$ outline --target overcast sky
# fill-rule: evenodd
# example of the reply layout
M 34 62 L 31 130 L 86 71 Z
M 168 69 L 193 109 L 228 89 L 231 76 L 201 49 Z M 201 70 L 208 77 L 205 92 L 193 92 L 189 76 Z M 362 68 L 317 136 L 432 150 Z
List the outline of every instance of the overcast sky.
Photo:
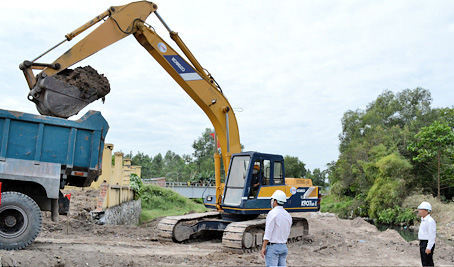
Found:
M 178 33 L 199 61 L 216 79 L 235 111 L 239 125 L 241 141 L 246 150 L 296 156 L 310 169 L 318 168 L 325 169 L 327 163 L 337 159 L 342 116 L 348 110 L 363 109 L 384 90 L 399 91 L 421 87 L 431 91 L 434 107 L 452 107 L 454 96 L 454 1 L 330 1 L 206 0 L 162 0 L 156 2 L 160 14 L 171 28 Z M 193 154 L 192 144 L 211 124 L 205 114 L 131 35 L 74 66 L 90 65 L 106 76 L 111 84 L 111 93 L 107 95 L 105 104 L 97 101 L 71 119 L 77 119 L 90 109 L 101 111 L 111 126 L 106 141 L 114 144 L 114 151 L 143 152 L 151 156 L 171 150 L 178 154 Z M 84 0 L 72 1 L 5 1 L 2 5 L 0 36 L 0 83 L 0 108 L 39 114 L 32 103 L 26 99 L 28 88 L 25 79 L 18 66 L 23 60 L 31 60 L 63 39 L 65 35 L 112 6 L 123 5 L 129 1 Z M 153 13 L 147 20 L 172 47 L 177 48 Z M 51 63 L 80 39 L 75 39 L 38 61 Z

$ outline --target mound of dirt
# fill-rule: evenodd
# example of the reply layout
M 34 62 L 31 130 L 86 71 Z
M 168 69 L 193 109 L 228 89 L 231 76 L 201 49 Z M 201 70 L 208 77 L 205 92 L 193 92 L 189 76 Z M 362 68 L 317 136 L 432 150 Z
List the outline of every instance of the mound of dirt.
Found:
M 386 231 L 380 232 L 379 237 L 383 239 L 391 239 L 397 242 L 406 242 L 405 240 L 396 230 L 392 229 L 387 229 Z
M 78 67 L 74 70 L 70 69 L 66 69 L 54 76 L 56 78 L 71 85 L 78 87 L 80 91 L 80 98 L 86 99 L 90 99 L 91 97 L 96 95 L 97 99 L 102 98 L 110 92 L 110 84 L 107 78 L 103 74 L 99 74 L 95 69 L 90 66 L 84 67 Z
M 369 223 L 362 218 L 361 217 L 357 217 L 351 221 L 351 226 L 353 227 L 360 228 L 367 232 L 376 232 L 377 230 L 375 226 Z

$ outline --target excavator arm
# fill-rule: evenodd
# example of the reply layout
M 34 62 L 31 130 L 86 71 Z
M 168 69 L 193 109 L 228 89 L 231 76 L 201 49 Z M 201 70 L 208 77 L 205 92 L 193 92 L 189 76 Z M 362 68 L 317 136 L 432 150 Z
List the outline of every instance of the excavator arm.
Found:
M 197 104 L 206 114 L 214 127 L 221 149 L 223 163 L 227 171 L 230 162 L 231 154 L 241 152 L 238 126 L 233 109 L 217 84 L 210 74 L 205 71 L 175 31 L 172 31 L 157 12 L 157 5 L 147 1 L 140 1 L 121 6 L 112 7 L 107 10 L 74 31 L 66 35 L 65 40 L 60 43 L 71 40 L 79 34 L 102 20 L 105 21 L 51 64 L 35 63 L 41 56 L 32 61 L 24 61 L 20 66 L 31 89 L 28 98 L 36 104 L 38 110 L 41 114 L 62 117 L 68 117 L 74 115 L 91 102 L 99 98 L 99 95 L 85 96 L 75 86 L 66 84 L 53 76 L 110 45 L 130 35 L 134 36 L 137 40 Z M 157 34 L 155 30 L 145 24 L 145 19 L 154 12 L 170 33 L 171 37 L 183 52 L 189 62 L 181 56 Z M 220 168 L 221 156 L 215 152 L 216 205 L 218 210 L 222 210 L 220 205 L 223 186 L 220 179 Z M 33 68 L 42 70 L 35 79 Z

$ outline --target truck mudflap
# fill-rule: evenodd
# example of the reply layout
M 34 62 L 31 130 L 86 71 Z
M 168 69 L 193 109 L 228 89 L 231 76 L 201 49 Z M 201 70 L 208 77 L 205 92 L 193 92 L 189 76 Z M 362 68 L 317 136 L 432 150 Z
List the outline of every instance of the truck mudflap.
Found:
M 2 190 L 1 192 L 2 182 L 0 182 L 0 208 L 1 206 L 1 194 Z

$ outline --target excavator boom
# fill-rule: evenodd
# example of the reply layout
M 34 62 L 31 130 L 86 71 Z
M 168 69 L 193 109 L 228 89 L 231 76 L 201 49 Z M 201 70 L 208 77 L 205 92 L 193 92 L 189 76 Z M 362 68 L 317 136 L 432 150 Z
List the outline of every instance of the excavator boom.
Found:
M 121 6 L 112 7 L 64 37 L 69 41 L 97 23 L 105 19 L 100 25 L 52 63 L 46 64 L 36 62 L 41 56 L 32 61 L 24 61 L 19 67 L 23 71 L 30 89 L 28 98 L 36 104 L 38 110 L 40 114 L 66 118 L 76 114 L 88 104 L 105 96 L 110 91 L 101 85 L 85 88 L 63 81 L 60 76 L 71 66 L 129 35 L 133 35 L 136 39 L 196 103 L 207 115 L 214 127 L 221 148 L 223 162 L 226 170 L 229 166 L 231 154 L 241 152 L 238 126 L 234 112 L 229 102 L 211 75 L 205 71 L 184 43 L 176 32 L 172 31 L 157 12 L 157 4 L 146 1 L 140 1 Z M 171 37 L 183 52 L 188 60 L 182 57 L 151 28 L 145 24 L 145 20 L 151 13 L 155 13 L 159 19 L 169 31 Z M 222 192 L 222 186 L 220 178 L 221 155 L 215 153 L 215 170 L 217 193 L 217 209 L 222 210 L 220 204 Z M 33 69 L 42 70 L 35 79 Z

